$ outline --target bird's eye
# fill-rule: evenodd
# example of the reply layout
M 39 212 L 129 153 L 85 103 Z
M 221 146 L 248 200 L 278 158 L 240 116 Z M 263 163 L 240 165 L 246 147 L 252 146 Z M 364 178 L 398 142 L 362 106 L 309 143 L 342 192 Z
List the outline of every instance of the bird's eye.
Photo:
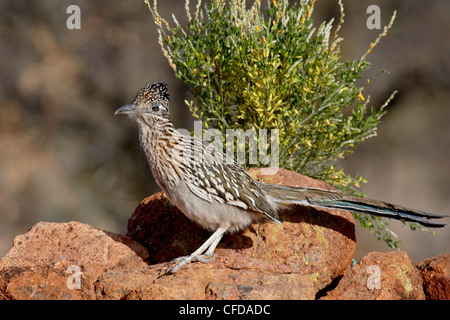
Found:
M 154 111 L 158 111 L 160 106 L 159 102 L 158 104 L 152 106 L 152 110 Z

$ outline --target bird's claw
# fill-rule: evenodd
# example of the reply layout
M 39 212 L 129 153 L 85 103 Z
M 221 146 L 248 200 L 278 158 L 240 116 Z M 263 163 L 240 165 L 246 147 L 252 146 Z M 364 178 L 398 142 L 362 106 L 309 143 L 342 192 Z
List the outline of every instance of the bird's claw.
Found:
M 198 261 L 204 263 L 208 263 L 214 260 L 216 254 L 212 255 L 213 256 L 207 255 L 205 255 L 201 254 L 203 255 L 191 256 L 182 256 L 171 260 L 171 262 L 177 262 L 177 263 L 174 267 L 170 268 L 165 271 L 165 274 L 172 274 L 176 272 L 183 266 L 189 263 L 194 261 Z

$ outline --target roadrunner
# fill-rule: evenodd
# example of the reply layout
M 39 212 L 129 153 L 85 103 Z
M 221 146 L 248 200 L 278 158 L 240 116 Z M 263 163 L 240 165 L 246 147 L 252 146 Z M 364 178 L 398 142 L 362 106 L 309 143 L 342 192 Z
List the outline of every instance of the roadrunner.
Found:
M 225 232 L 235 232 L 244 229 L 254 222 L 265 221 L 280 223 L 278 212 L 287 209 L 291 206 L 297 205 L 344 210 L 407 221 L 416 222 L 427 227 L 443 227 L 443 224 L 427 220 L 445 217 L 379 201 L 345 195 L 320 189 L 288 187 L 255 181 L 235 162 L 213 146 L 205 144 L 201 139 L 180 134 L 175 129 L 171 120 L 169 108 L 169 93 L 165 83 L 154 83 L 141 89 L 131 104 L 123 106 L 116 110 L 115 115 L 126 114 L 138 124 L 140 143 L 144 151 L 154 178 L 172 204 L 178 208 L 191 220 L 214 233 L 191 255 L 175 259 L 178 263 L 172 268 L 168 269 L 165 273 L 175 273 L 184 265 L 193 261 L 210 262 L 214 257 L 214 251 Z

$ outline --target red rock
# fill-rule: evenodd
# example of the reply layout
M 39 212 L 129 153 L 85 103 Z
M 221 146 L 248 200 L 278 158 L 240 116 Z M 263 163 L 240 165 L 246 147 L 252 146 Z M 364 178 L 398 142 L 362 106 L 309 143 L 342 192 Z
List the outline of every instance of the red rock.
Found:
M 372 252 L 365 256 L 354 266 L 345 272 L 337 287 L 333 290 L 327 293 L 322 299 L 328 300 L 332 299 L 343 300 L 406 300 L 424 300 L 425 297 L 422 286 L 422 280 L 418 271 L 404 252 L 400 251 L 394 251 L 390 252 Z
M 13 247 L 0 262 L 0 298 L 7 299 L 90 299 L 94 297 L 94 290 L 93 283 L 104 270 L 126 269 L 131 270 L 147 265 L 144 261 L 147 257 L 146 249 L 124 236 L 96 229 L 91 226 L 77 222 L 61 223 L 39 222 L 26 233 L 15 238 Z
M 423 281 L 425 294 L 428 300 L 450 300 L 450 254 L 443 254 L 425 260 L 418 263 L 417 267 L 420 271 Z
M 249 269 L 242 269 L 236 270 L 210 264 L 191 264 L 181 272 L 171 275 L 164 275 L 166 264 L 154 264 L 147 268 L 143 268 L 129 272 L 125 271 L 110 271 L 101 275 L 95 285 L 96 299 L 169 299 L 186 300 L 197 299 L 224 300 L 271 299 L 314 299 L 316 291 L 310 278 L 296 274 L 279 274 Z
M 229 270 L 252 270 L 279 275 L 293 274 L 309 277 L 316 291 L 325 287 L 349 268 L 355 249 L 355 225 L 351 213 L 337 210 L 318 210 L 311 208 L 298 207 L 293 211 L 280 214 L 283 224 L 256 224 L 238 234 L 226 235 L 216 250 L 219 257 L 209 264 L 195 263 L 184 267 L 179 271 L 180 275 L 192 273 L 191 267 L 200 273 L 194 277 L 200 277 L 207 268 L 219 269 L 225 267 Z M 196 249 L 209 237 L 210 233 L 201 229 L 198 225 L 190 221 L 176 208 L 171 205 L 162 192 L 160 192 L 143 200 L 129 220 L 127 236 L 148 248 L 150 264 L 164 263 L 179 256 L 190 254 Z M 332 189 L 323 182 L 312 179 L 281 168 L 274 176 L 262 175 L 260 169 L 250 169 L 249 172 L 254 178 L 268 182 L 294 186 Z M 229 284 L 224 280 L 217 280 L 217 282 Z M 202 295 L 206 288 L 201 288 Z

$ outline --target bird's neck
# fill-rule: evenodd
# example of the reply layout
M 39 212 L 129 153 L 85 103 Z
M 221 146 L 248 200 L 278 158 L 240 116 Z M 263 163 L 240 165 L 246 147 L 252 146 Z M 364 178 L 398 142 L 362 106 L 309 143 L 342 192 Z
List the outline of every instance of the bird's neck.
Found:
M 161 152 L 161 149 L 167 150 L 173 143 L 173 141 L 179 134 L 175 129 L 171 121 L 167 120 L 158 119 L 156 120 L 150 117 L 143 117 L 138 119 L 139 131 L 139 136 L 141 145 L 145 152 Z
M 176 175 L 172 174 L 171 168 L 175 161 L 175 154 L 177 147 L 180 142 L 182 135 L 176 131 L 170 120 L 163 121 L 160 119 L 138 118 L 140 143 L 144 151 L 155 180 L 164 191 L 166 186 L 164 186 L 162 182 L 172 179 L 174 184 L 175 182 Z

